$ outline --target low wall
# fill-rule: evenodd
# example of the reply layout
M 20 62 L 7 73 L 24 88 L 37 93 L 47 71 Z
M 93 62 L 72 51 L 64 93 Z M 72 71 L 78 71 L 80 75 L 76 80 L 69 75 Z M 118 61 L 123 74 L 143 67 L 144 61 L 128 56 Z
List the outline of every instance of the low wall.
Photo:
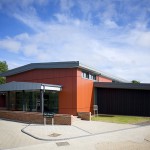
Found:
M 82 120 L 86 120 L 90 121 L 91 119 L 91 112 L 78 112 L 78 117 L 82 119 Z
M 59 125 L 71 125 L 72 124 L 73 116 L 68 114 L 58 114 L 54 115 L 54 124 Z
M 0 110 L 0 118 L 13 120 L 15 121 L 19 121 L 27 123 L 35 123 L 44 124 L 44 119 L 42 113 L 36 112 L 30 112 L 14 111 L 10 111 Z M 73 119 L 72 115 L 62 114 L 55 114 L 54 117 L 54 124 L 59 125 L 71 125 L 72 123 L 72 117 Z M 46 124 L 52 124 L 52 118 L 46 118 Z
M 31 123 L 38 123 L 42 124 L 41 123 L 43 124 L 44 120 L 43 122 L 43 115 L 41 113 L 35 112 L 30 112 L 14 111 L 2 111 L 1 109 L 0 114 L 0 118 L 9 119 L 11 120 L 24 122 Z

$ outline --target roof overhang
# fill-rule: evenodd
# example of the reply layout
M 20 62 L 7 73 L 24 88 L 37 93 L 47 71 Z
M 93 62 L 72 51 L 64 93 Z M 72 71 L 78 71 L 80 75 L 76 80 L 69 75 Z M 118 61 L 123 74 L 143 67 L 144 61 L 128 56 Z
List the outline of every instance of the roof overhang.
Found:
M 94 85 L 94 87 L 99 88 L 107 88 L 122 89 L 130 89 L 145 90 L 150 90 L 150 84 L 146 84 L 140 83 L 141 84 L 127 83 L 115 83 L 109 82 L 111 83 L 105 82 L 95 82 Z
M 0 73 L 0 77 L 6 77 L 21 73 L 31 70 L 36 69 L 56 69 L 60 68 L 58 69 L 69 68 L 80 68 L 80 69 L 89 71 L 94 73 L 94 74 L 102 76 L 115 81 L 120 82 L 126 82 L 128 83 L 129 81 L 122 79 L 106 73 L 102 71 L 94 69 L 94 68 L 83 64 L 78 61 L 69 61 L 65 62 L 55 62 L 39 63 L 33 63 L 29 64 L 16 68 L 13 69 L 3 73 Z
M 21 91 L 25 90 L 23 91 L 36 90 L 47 90 L 56 91 L 60 91 L 62 90 L 62 86 L 60 85 L 47 84 L 41 83 L 25 82 L 18 82 L 12 81 L 14 82 L 11 82 L 3 84 L 0 85 L 0 92 L 11 91 Z

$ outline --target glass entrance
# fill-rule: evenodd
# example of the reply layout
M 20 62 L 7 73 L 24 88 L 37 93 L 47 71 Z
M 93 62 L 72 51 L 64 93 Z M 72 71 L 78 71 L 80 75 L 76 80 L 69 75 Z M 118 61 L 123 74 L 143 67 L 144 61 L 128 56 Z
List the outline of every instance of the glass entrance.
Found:
M 24 91 L 24 93 L 21 91 L 17 92 L 10 92 L 9 100 L 7 100 L 8 104 L 8 109 L 13 110 L 23 111 L 37 112 L 41 112 L 41 95 L 40 91 Z M 45 91 L 44 94 L 44 112 L 47 112 L 58 113 L 58 92 L 52 91 Z M 8 99 L 8 96 L 7 97 Z
M 40 92 L 38 91 L 33 91 L 29 92 L 25 92 L 25 101 L 26 105 L 25 103 L 26 109 L 26 111 L 30 111 L 31 112 L 36 111 L 34 112 L 40 111 L 40 105 L 39 107 L 38 103 L 40 100 Z
M 58 92 L 50 91 L 46 91 L 44 94 L 44 112 L 47 112 L 58 113 Z

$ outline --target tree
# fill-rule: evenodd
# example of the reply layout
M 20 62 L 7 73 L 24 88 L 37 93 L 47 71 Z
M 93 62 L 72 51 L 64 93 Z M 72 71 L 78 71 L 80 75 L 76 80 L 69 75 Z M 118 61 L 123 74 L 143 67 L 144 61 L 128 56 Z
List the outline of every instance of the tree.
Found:
M 0 61 L 0 74 L 4 72 L 8 71 L 8 66 L 6 62 L 7 61 Z M 0 84 L 2 84 L 6 82 L 6 81 L 5 77 L 0 77 Z
M 140 81 L 134 80 L 132 80 L 132 83 L 135 84 L 140 84 Z

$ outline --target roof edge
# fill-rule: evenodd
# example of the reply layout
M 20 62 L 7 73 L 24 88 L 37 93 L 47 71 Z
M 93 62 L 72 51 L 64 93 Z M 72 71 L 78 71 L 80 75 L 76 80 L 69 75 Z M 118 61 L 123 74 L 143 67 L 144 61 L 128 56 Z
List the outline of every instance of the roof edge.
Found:
M 146 83 L 141 83 L 137 84 L 131 83 L 116 83 L 102 82 L 95 82 L 94 85 L 94 87 L 101 88 L 109 88 L 116 89 L 114 88 L 119 89 L 130 89 L 145 90 L 150 90 L 150 84 Z
M 102 71 L 98 71 L 100 70 L 95 69 L 92 67 L 85 65 L 81 63 L 79 63 L 79 67 L 83 69 L 91 71 L 103 77 L 107 77 L 106 78 L 114 80 L 118 82 L 129 83 L 130 83 L 130 82 L 126 80 L 112 75 L 104 72 Z
M 83 69 L 88 70 L 95 73 L 95 74 L 100 75 L 107 78 L 118 82 L 122 82 L 129 83 L 129 81 L 122 79 L 118 77 L 116 77 L 112 75 L 105 73 L 102 71 L 97 70 L 92 67 L 88 66 L 83 64 L 78 61 L 65 61 L 63 62 L 50 62 L 36 63 L 32 63 L 19 67 L 9 70 L 6 72 L 0 74 L 0 77 L 5 77 L 17 74 L 28 71 L 35 69 L 45 69 L 52 68 L 50 69 L 57 68 L 79 68 Z
M 27 71 L 35 69 L 41 69 L 56 68 L 71 68 L 78 67 L 79 65 L 79 61 L 65 61 L 63 62 L 50 62 L 36 63 L 32 63 L 22 66 L 9 70 L 6 72 L 0 74 L 0 77 L 5 77 L 13 75 Z

